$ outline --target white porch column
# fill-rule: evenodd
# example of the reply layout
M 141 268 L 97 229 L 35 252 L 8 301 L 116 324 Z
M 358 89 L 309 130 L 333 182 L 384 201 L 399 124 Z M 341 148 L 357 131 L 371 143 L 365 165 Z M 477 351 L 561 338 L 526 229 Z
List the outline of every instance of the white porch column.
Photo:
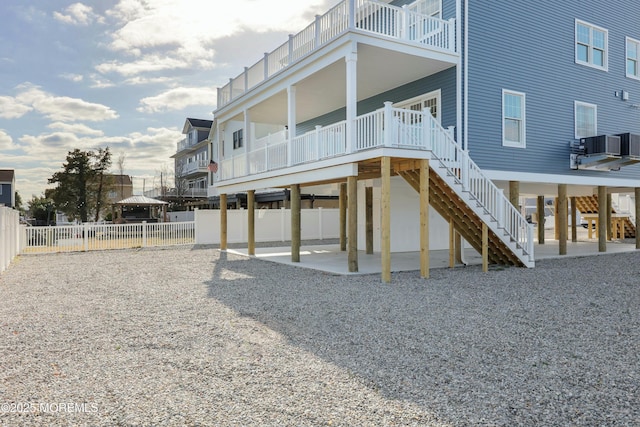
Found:
M 250 145 L 252 145 L 251 138 L 251 123 L 250 110 L 246 108 L 243 112 L 244 118 L 244 140 L 245 162 L 245 174 L 249 175 L 250 171 L 249 158 Z
M 356 149 L 356 144 L 355 121 L 357 114 L 357 49 L 355 45 L 353 47 L 353 51 L 345 57 L 346 63 L 346 147 L 348 153 L 353 153 Z
M 287 155 L 287 163 L 290 167 L 293 163 L 293 156 L 292 158 L 293 151 L 292 146 L 293 140 L 296 135 L 296 87 L 292 85 L 287 87 L 288 107 L 288 132 Z

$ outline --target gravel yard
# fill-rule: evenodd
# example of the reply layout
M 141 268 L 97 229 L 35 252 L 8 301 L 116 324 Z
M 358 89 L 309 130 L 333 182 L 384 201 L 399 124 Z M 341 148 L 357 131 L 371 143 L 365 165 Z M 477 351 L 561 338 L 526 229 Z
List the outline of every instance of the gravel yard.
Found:
M 210 246 L 22 256 L 0 278 L 0 426 L 60 425 L 149 426 L 573 426 L 635 426 L 640 418 L 640 252 L 540 261 L 534 270 L 495 267 L 483 274 L 478 267 L 432 270 L 430 280 L 420 280 L 418 272 L 394 273 L 391 285 L 381 284 L 379 275 L 337 276 L 219 252 Z

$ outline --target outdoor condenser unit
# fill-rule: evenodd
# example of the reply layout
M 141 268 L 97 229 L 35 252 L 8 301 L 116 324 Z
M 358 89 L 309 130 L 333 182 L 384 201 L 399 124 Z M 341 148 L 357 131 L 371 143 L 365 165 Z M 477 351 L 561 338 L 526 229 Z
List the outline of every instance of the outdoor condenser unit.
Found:
M 628 133 L 621 134 L 617 134 L 620 138 L 621 146 L 621 155 L 626 155 L 634 157 L 640 157 L 640 135 Z
M 589 137 L 580 139 L 580 145 L 585 146 L 585 154 L 589 155 L 602 154 L 618 156 L 621 155 L 621 136 L 601 135 L 599 136 Z

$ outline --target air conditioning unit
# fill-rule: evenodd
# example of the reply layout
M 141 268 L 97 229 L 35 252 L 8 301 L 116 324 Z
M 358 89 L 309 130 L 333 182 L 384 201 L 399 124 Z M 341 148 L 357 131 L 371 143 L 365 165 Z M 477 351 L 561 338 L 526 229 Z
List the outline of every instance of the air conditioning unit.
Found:
M 640 135 L 628 133 L 624 133 L 616 135 L 619 136 L 621 141 L 621 155 L 628 155 L 634 157 L 640 157 Z
M 621 155 L 621 140 L 620 136 L 602 135 L 598 136 L 590 137 L 580 139 L 580 144 L 585 146 L 585 154 L 589 155 L 602 154 L 618 156 Z

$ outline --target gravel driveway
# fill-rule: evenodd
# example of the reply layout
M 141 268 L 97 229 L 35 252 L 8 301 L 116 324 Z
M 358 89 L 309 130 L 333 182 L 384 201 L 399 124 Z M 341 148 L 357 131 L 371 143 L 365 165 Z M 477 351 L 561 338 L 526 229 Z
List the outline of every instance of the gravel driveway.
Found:
M 484 275 L 478 267 L 432 270 L 432 279 L 423 282 L 417 272 L 393 274 L 392 285 L 381 284 L 379 275 L 336 276 L 219 252 L 212 248 L 185 247 L 20 257 L 0 278 L 0 425 L 209 426 L 521 426 L 633 426 L 640 418 L 640 252 L 537 262 L 536 269 L 494 268 Z

